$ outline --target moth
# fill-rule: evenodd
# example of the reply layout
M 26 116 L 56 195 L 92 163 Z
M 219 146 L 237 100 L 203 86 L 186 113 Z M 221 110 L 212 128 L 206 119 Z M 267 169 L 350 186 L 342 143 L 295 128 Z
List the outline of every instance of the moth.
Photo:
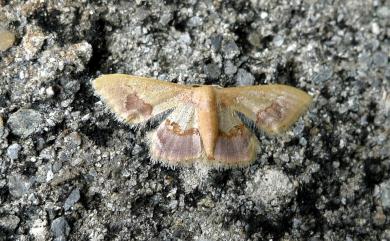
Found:
M 224 88 L 217 86 L 206 85 L 194 86 L 177 84 L 143 77 L 120 74 L 101 75 L 91 83 L 96 92 L 121 121 L 133 125 L 140 124 L 162 113 L 172 110 L 156 129 L 151 131 L 148 136 L 149 151 L 152 160 L 159 161 L 169 166 L 198 165 L 217 168 L 221 167 L 246 166 L 255 160 L 260 143 L 256 136 L 244 124 L 237 113 L 241 113 L 252 121 L 256 126 L 269 135 L 279 134 L 286 130 L 305 112 L 312 101 L 312 97 L 303 91 L 293 87 L 279 84 Z

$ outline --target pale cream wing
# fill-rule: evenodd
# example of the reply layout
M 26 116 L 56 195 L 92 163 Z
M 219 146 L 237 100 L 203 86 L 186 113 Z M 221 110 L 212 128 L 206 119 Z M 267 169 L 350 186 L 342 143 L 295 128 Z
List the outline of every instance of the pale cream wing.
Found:
M 150 153 L 153 160 L 160 161 L 168 166 L 183 165 L 191 165 L 196 160 L 201 158 L 203 151 L 201 139 L 196 118 L 196 110 L 191 103 L 182 103 L 162 122 L 156 130 L 152 132 L 149 139 Z
M 96 92 L 121 120 L 131 124 L 137 124 L 145 121 L 167 110 L 174 108 L 187 93 L 190 87 L 163 81 L 143 77 L 120 74 L 112 74 L 108 75 L 103 75 L 92 81 L 92 84 Z
M 253 133 L 244 125 L 232 108 L 221 106 L 219 106 L 218 114 L 219 120 L 219 134 L 217 140 L 214 154 L 215 160 L 204 160 L 213 166 L 244 166 L 248 165 L 255 160 L 259 144 L 257 139 Z
M 305 92 L 296 88 L 284 85 L 261 85 L 259 86 L 252 86 L 218 89 L 218 94 L 222 105 L 228 106 L 236 111 L 240 112 L 256 123 L 257 127 L 269 134 L 277 134 L 282 132 L 289 128 L 308 108 L 313 98 Z

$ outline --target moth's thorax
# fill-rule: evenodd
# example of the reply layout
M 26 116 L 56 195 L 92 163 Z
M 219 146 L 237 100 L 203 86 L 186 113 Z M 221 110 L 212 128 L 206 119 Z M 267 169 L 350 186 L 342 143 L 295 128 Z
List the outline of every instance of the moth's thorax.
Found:
M 199 87 L 193 89 L 193 100 L 197 107 L 197 108 L 202 109 L 207 109 L 213 106 L 214 105 L 216 105 L 216 94 L 213 87 L 209 85 L 203 85 Z
M 193 99 L 197 109 L 198 117 L 199 131 L 207 157 L 210 160 L 214 159 L 214 152 L 219 131 L 218 123 L 217 102 L 216 93 L 214 87 L 205 85 L 194 89 L 193 95 Z

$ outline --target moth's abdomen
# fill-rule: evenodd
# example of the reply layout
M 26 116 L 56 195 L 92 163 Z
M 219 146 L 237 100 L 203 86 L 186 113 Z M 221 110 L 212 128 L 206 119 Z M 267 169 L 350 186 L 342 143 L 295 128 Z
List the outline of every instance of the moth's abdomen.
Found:
M 203 145 L 206 155 L 209 160 L 213 160 L 216 143 L 218 136 L 218 120 L 217 103 L 216 94 L 212 86 L 202 86 L 194 90 L 194 94 L 193 99 L 195 103 L 198 115 L 197 116 L 198 118 L 199 130 Z

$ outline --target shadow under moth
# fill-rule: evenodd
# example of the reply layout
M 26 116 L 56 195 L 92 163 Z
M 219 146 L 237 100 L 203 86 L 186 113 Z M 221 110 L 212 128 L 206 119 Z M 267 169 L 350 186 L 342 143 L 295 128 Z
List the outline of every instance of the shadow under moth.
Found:
M 260 143 L 256 136 L 247 128 L 238 116 L 238 111 L 255 123 L 256 127 L 270 135 L 281 133 L 286 130 L 305 112 L 312 101 L 312 97 L 303 91 L 293 87 L 278 84 L 238 87 L 224 88 L 218 86 L 204 85 L 197 86 L 183 85 L 143 77 L 120 74 L 101 75 L 91 83 L 96 92 L 121 121 L 133 125 L 142 123 L 169 110 L 173 110 L 161 123 L 157 128 L 149 133 L 148 138 L 150 155 L 152 160 L 159 161 L 168 166 L 183 166 L 198 165 L 219 168 L 237 166 L 246 166 L 255 160 Z

